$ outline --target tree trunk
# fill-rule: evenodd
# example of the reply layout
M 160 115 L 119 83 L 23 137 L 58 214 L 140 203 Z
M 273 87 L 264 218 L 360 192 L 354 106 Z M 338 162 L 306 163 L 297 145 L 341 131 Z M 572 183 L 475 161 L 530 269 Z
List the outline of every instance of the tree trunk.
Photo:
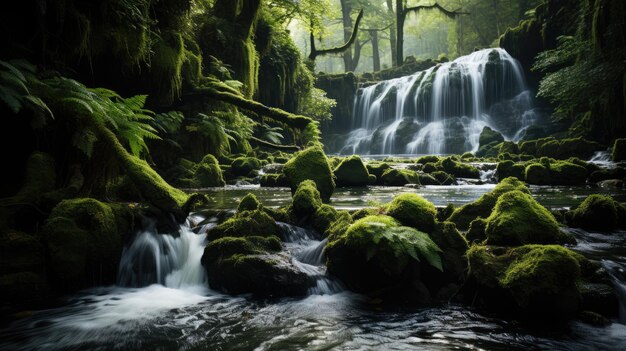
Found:
M 379 50 L 378 35 L 378 31 L 370 31 L 370 35 L 372 44 L 372 51 L 373 67 L 373 71 L 380 71 L 380 55 Z
M 397 65 L 396 54 L 396 33 L 397 27 L 395 21 L 395 14 L 393 8 L 393 0 L 386 0 L 387 9 L 392 22 L 390 29 L 390 34 L 389 41 L 390 39 L 391 57 L 391 66 L 394 67 Z
M 344 42 L 347 42 L 350 38 L 352 34 L 352 28 L 353 24 L 350 16 L 352 9 L 351 5 L 348 0 L 341 0 L 342 20 L 343 26 L 343 30 Z M 349 49 L 343 52 L 344 68 L 345 72 L 353 71 L 353 63 L 352 51 L 353 50 Z M 358 38 L 356 43 L 358 46 Z
M 404 13 L 403 0 L 396 0 L 396 62 L 396 66 L 401 66 L 404 60 L 403 55 L 403 30 L 405 17 Z

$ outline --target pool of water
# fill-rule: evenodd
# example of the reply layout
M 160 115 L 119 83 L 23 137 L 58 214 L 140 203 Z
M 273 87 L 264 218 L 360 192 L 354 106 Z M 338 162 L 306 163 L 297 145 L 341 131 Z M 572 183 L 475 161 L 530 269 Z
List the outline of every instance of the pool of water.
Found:
M 331 199 L 331 205 L 340 209 L 358 209 L 391 201 L 398 194 L 408 192 L 418 194 L 432 202 L 437 206 L 444 206 L 450 203 L 459 206 L 477 199 L 483 194 L 493 189 L 495 184 L 477 185 L 425 186 L 421 188 L 377 186 L 342 188 L 336 188 Z M 230 186 L 218 188 L 200 189 L 210 197 L 210 209 L 224 210 L 236 208 L 240 200 L 248 193 L 253 193 L 265 206 L 274 207 L 286 206 L 291 203 L 291 194 L 289 188 L 269 188 L 253 185 L 249 186 Z M 579 204 L 590 194 L 599 194 L 612 195 L 619 201 L 626 201 L 626 191 L 621 189 L 612 189 L 584 186 L 573 187 L 567 186 L 530 186 L 533 196 L 544 206 L 555 209 L 566 208 Z

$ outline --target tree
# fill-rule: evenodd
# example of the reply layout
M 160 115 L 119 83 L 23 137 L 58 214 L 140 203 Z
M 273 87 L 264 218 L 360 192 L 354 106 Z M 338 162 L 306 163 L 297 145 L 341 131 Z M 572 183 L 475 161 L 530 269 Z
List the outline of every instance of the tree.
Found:
M 462 14 L 467 14 L 464 12 L 447 10 L 438 3 L 437 2 L 431 5 L 421 5 L 409 7 L 406 6 L 406 0 L 396 0 L 396 45 L 395 49 L 396 53 L 396 59 L 395 64 L 398 66 L 403 64 L 404 59 L 403 55 L 404 35 L 404 25 L 407 15 L 412 12 L 417 13 L 424 10 L 437 10 L 450 18 L 455 18 Z
M 349 49 L 355 42 L 357 38 L 359 25 L 363 17 L 363 10 L 360 10 L 355 22 L 354 27 L 349 38 L 343 45 L 326 49 L 317 49 L 315 45 L 315 39 L 314 34 L 311 30 L 310 35 L 310 41 L 311 51 L 309 55 L 309 59 L 314 60 L 318 56 L 336 53 L 342 53 Z

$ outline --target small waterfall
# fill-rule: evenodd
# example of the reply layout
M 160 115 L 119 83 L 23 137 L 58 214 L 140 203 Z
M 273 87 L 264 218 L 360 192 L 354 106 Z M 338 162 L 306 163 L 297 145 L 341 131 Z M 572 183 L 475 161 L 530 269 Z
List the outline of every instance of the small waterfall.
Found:
M 316 279 L 316 286 L 309 289 L 309 295 L 326 295 L 338 293 L 344 290 L 340 283 L 326 275 L 326 268 L 324 264 L 324 250 L 327 243 L 327 239 L 319 240 L 319 236 L 316 232 L 281 222 L 277 222 L 285 241 L 285 245 L 293 257 L 292 262 L 293 264 L 308 275 Z
M 359 89 L 355 97 L 352 120 L 353 131 L 346 137 L 346 142 L 339 152 L 343 154 L 355 153 L 364 154 L 431 154 L 460 153 L 477 150 L 480 132 L 486 125 L 500 132 L 509 140 L 517 141 L 524 137 L 528 127 L 536 122 L 541 117 L 533 107 L 532 94 L 527 90 L 521 65 L 502 48 L 480 50 L 451 62 L 443 63 L 412 75 L 385 81 Z
M 123 250 L 118 277 L 118 286 L 139 287 L 155 284 L 159 284 L 172 288 L 178 288 L 205 285 L 206 281 L 206 274 L 200 262 L 206 243 L 206 234 L 195 234 L 187 224 L 181 226 L 178 238 L 168 234 L 159 234 L 153 227 L 138 234 L 130 245 Z
M 619 320 L 621 324 L 626 324 L 626 263 L 603 259 L 602 263 L 604 267 L 609 273 L 612 279 L 617 293 L 619 304 Z

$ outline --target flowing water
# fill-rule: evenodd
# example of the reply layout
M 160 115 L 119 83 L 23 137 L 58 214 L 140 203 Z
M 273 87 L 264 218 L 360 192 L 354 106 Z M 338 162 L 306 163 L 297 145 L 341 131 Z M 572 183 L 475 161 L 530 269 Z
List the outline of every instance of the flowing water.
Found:
M 502 133 L 507 140 L 517 141 L 524 137 L 528 127 L 540 121 L 541 115 L 533 106 L 532 94 L 526 87 L 522 66 L 502 48 L 480 50 L 447 63 L 443 63 L 412 75 L 385 81 L 359 89 L 354 99 L 352 118 L 352 129 L 341 149 L 332 151 L 344 154 L 430 154 L 460 153 L 478 150 L 480 133 L 484 127 L 488 126 Z
M 393 309 L 344 290 L 340 283 L 326 276 L 324 261 L 324 241 L 317 232 L 279 222 L 286 250 L 292 255 L 294 264 L 318 281 L 304 298 L 256 299 L 246 296 L 227 296 L 207 288 L 206 277 L 200 263 L 205 241 L 205 231 L 218 221 L 195 213 L 174 235 L 157 233 L 153 226 L 138 234 L 125 250 L 121 261 L 118 285 L 86 290 L 69 297 L 61 307 L 35 312 L 30 317 L 15 321 L 9 328 L 0 331 L 0 349 L 13 350 L 54 349 L 171 349 L 205 350 L 351 350 L 391 349 L 466 350 L 518 350 L 539 349 L 562 350 L 623 350 L 626 344 L 626 327 L 617 321 L 605 328 L 594 327 L 573 321 L 566 328 L 557 330 L 535 330 L 473 311 L 467 307 L 454 304 L 422 309 Z M 626 232 L 606 234 L 569 229 L 579 241 L 573 249 L 600 261 L 612 276 L 622 303 L 621 323 L 626 315 Z M 332 200 L 347 208 L 359 208 L 369 203 L 387 201 L 399 192 L 413 191 L 432 199 L 439 199 L 437 203 L 468 203 L 490 189 L 493 185 L 427 188 L 421 189 L 373 187 L 366 189 L 339 189 Z M 226 188 L 211 191 L 216 210 L 234 210 L 237 198 L 249 191 L 255 191 L 265 205 L 281 205 L 287 203 L 289 189 L 262 189 L 248 187 L 244 189 Z M 531 190 L 541 202 L 563 207 L 577 203 L 588 194 L 599 190 L 584 188 L 537 188 Z M 615 190 L 613 195 L 624 196 Z

